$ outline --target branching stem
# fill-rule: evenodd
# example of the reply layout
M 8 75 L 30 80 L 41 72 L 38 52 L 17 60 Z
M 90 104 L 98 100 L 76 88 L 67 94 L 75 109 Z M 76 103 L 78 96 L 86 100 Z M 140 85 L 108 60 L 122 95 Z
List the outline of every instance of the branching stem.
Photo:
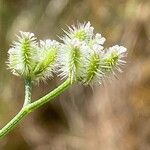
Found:
M 52 91 L 46 95 L 39 99 L 31 103 L 30 104 L 31 100 L 31 92 L 30 94 L 31 90 L 31 86 L 27 86 L 28 85 L 27 83 L 26 87 L 25 89 L 27 90 L 25 95 L 25 102 L 23 107 L 17 115 L 8 123 L 0 130 L 0 139 L 1 139 L 15 127 L 18 123 L 19 122 L 27 115 L 31 112 L 40 107 L 44 104 L 48 102 L 54 98 L 59 95 L 68 88 L 70 87 L 71 83 L 70 79 L 67 79 L 66 81 L 62 83 L 62 84 Z M 28 97 L 29 99 L 27 100 L 26 98 Z

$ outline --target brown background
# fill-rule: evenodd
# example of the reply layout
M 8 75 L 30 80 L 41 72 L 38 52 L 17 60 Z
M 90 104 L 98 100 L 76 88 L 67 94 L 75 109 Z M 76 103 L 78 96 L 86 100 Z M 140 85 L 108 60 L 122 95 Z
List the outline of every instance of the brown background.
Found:
M 0 127 L 4 126 L 22 107 L 24 92 L 24 85 L 21 79 L 14 76 L 6 69 L 7 51 L 12 41 L 16 39 L 15 35 L 21 30 L 26 31 L 34 32 L 40 39 L 51 38 L 59 40 L 57 36 L 63 34 L 61 28 L 66 29 L 66 24 L 70 25 L 78 21 L 82 22 L 86 21 L 90 21 L 95 28 L 95 32 L 100 32 L 107 40 L 104 46 L 108 47 L 117 44 L 124 45 L 128 50 L 127 66 L 124 69 L 124 73 L 118 75 L 118 80 L 111 78 L 103 85 L 94 88 L 86 87 L 79 85 L 75 85 L 58 97 L 52 102 L 39 109 L 27 117 L 8 135 L 4 139 L 0 141 L 0 150 L 150 150 L 150 2 L 147 0 L 0 0 Z M 55 76 L 54 79 L 33 88 L 33 99 L 38 98 L 52 89 L 61 82 L 59 78 Z

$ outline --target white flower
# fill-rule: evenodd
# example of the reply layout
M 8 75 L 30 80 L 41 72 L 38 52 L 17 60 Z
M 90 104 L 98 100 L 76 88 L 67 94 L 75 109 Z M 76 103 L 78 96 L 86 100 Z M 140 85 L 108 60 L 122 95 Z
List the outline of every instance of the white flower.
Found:
M 117 53 L 120 58 L 124 57 L 125 55 L 124 54 L 126 53 L 127 49 L 125 47 L 117 45 L 110 47 L 109 50 L 110 53 L 115 52 Z
M 127 49 L 125 47 L 117 45 L 111 47 L 107 50 L 106 55 L 107 58 L 108 56 L 113 54 L 114 56 L 115 54 L 118 59 L 116 60 L 118 60 L 117 64 L 120 65 L 124 65 L 122 64 L 126 63 L 123 59 L 125 56 L 126 58 L 126 53 Z
M 98 32 L 95 36 L 95 40 L 97 44 L 103 45 L 106 40 L 103 36 L 102 38 L 102 35 L 99 33 Z
M 95 52 L 98 53 L 103 50 L 104 46 L 103 48 L 103 45 L 106 39 L 105 38 L 101 36 L 102 35 L 98 33 L 94 36 L 93 37 L 89 42 L 88 44 L 90 48 L 91 49 Z
M 120 67 L 126 63 L 125 60 L 122 59 L 126 56 L 126 53 L 127 49 L 125 47 L 117 45 L 110 47 L 109 49 L 105 50 L 105 54 L 103 58 L 103 64 L 102 68 L 104 73 L 107 75 L 111 73 L 115 74 L 115 72 L 113 71 L 118 70 L 119 72 L 123 72 L 122 71 Z

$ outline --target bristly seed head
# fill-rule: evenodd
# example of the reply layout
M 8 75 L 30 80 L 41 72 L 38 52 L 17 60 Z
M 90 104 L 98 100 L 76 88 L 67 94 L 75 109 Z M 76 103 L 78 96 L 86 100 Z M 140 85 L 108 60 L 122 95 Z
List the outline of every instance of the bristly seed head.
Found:
M 34 81 L 44 80 L 52 76 L 53 72 L 55 73 L 59 72 L 59 76 L 63 78 L 69 78 L 71 82 L 78 81 L 84 84 L 88 84 L 99 83 L 111 74 L 115 74 L 116 70 L 120 72 L 122 71 L 120 67 L 126 63 L 123 59 L 126 55 L 127 50 L 125 47 L 116 45 L 109 48 L 104 49 L 103 45 L 106 39 L 99 33 L 93 33 L 94 29 L 89 22 L 81 24 L 79 22 L 76 27 L 75 25 L 70 26 L 68 31 L 64 31 L 66 34 L 60 39 L 64 42 L 60 43 L 54 40 L 45 40 L 38 43 L 33 33 L 25 32 L 21 32 L 21 36 L 18 36 L 18 42 L 14 42 L 13 46 L 8 51 L 9 56 L 8 67 L 12 70 L 13 74 L 21 76 L 25 78 L 29 78 Z
M 60 75 L 61 76 L 64 78 L 70 78 L 71 82 L 76 81 L 80 73 L 81 68 L 82 70 L 82 65 L 84 62 L 83 60 L 86 53 L 85 50 L 86 50 L 85 47 L 85 43 L 83 42 L 79 42 L 79 41 L 75 39 L 73 40 L 69 40 L 65 41 L 65 44 L 62 44 L 62 45 L 58 60 L 60 68 L 59 66 L 59 72 L 61 72 Z
M 61 51 L 63 51 L 63 55 L 61 55 L 60 60 L 59 58 L 61 75 L 64 78 L 68 77 L 72 79 L 73 80 L 77 80 L 83 83 L 84 84 L 89 84 L 94 83 L 96 82 L 101 83 L 101 79 L 102 80 L 111 73 L 115 74 L 114 73 L 115 70 L 121 71 L 120 67 L 118 66 L 122 65 L 125 61 L 121 59 L 125 56 L 124 53 L 126 52 L 126 48 L 117 45 L 109 48 L 110 49 L 104 49 L 103 45 L 106 39 L 99 33 L 94 34 L 93 32 L 94 28 L 91 26 L 90 22 L 82 24 L 77 24 L 77 26 L 73 25 L 69 27 L 69 31 L 63 31 L 67 34 L 61 38 L 64 42 L 63 47 Z M 76 49 L 76 45 L 78 45 L 77 47 L 79 54 L 80 55 L 72 55 L 74 54 Z M 67 43 L 72 43 L 72 46 L 71 46 Z
M 67 38 L 74 39 L 81 41 L 87 41 L 87 42 L 91 39 L 93 35 L 93 30 L 95 29 L 91 26 L 90 22 L 86 23 L 82 23 L 84 24 L 78 23 L 76 28 L 76 26 L 75 25 L 70 26 L 72 27 L 68 27 L 69 29 L 69 31 L 65 31 L 65 30 L 63 31 L 67 34 L 61 39 L 63 39 L 65 43 L 65 39 Z
M 33 72 L 36 77 L 36 80 L 45 80 L 47 78 L 52 77 L 52 72 L 57 72 L 57 66 L 58 54 L 60 47 L 60 43 L 54 40 L 53 41 L 51 40 L 47 40 L 43 41 L 40 41 L 40 45 L 38 50 L 37 57 L 38 58 L 36 64 L 35 68 L 34 68 Z
M 10 49 L 9 48 L 8 55 L 9 53 L 8 64 L 9 68 L 12 70 L 13 74 L 18 75 L 16 76 L 21 76 L 26 79 L 31 79 L 29 80 L 35 81 L 44 80 L 52 76 L 52 72 L 54 72 L 56 68 L 57 60 L 58 53 L 60 46 L 59 42 L 53 40 L 53 41 L 50 40 L 40 41 L 40 43 L 37 42 L 37 37 L 36 39 L 33 33 L 25 32 L 20 32 L 22 36 L 18 36 L 18 42 L 14 42 L 14 43 Z
M 20 34 L 22 35 L 18 36 L 18 42 L 14 42 L 12 46 L 9 50 L 8 52 L 9 56 L 8 66 L 9 66 L 13 73 L 14 74 L 19 76 L 23 76 L 25 78 L 30 78 L 31 75 L 33 71 L 33 69 L 35 58 L 36 51 L 38 44 L 37 46 L 36 38 L 35 38 L 33 33 L 25 32 L 20 32 Z

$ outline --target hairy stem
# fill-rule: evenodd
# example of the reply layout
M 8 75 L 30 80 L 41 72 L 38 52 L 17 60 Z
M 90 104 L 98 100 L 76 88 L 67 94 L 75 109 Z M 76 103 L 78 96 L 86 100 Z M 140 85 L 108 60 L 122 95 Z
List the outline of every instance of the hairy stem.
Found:
M 52 91 L 46 95 L 34 102 L 29 105 L 28 106 L 28 110 L 31 111 L 32 111 L 40 107 L 44 104 L 48 102 L 52 99 L 59 95 L 64 91 L 70 86 L 72 82 L 71 83 L 70 79 L 67 79 L 66 81 L 62 83 L 62 84 Z
M 30 79 L 25 79 L 25 98 L 23 107 L 31 103 L 31 97 L 32 87 L 31 83 L 32 84 Z
M 0 130 L 0 139 L 2 138 L 14 128 L 18 123 L 22 119 L 31 112 L 40 107 L 44 104 L 48 102 L 60 94 L 68 88 L 69 88 L 70 84 L 71 86 L 71 81 L 68 79 L 55 89 L 51 92 L 34 102 L 30 103 L 29 102 L 26 106 L 25 104 L 24 106 L 18 114 L 8 123 Z

